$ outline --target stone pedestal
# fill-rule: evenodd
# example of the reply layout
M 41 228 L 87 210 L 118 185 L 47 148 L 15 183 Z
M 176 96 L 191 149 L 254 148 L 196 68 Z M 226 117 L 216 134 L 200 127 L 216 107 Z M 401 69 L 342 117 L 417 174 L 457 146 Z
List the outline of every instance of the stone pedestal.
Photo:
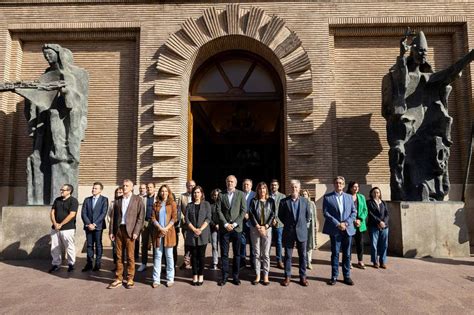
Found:
M 466 221 L 464 202 L 446 202 L 387 202 L 390 214 L 389 231 L 389 252 L 392 254 L 405 257 L 423 257 L 427 256 L 436 257 L 470 257 L 469 236 Z
M 50 250 L 50 237 L 51 225 L 50 216 L 51 206 L 6 206 L 1 208 L 0 249 L 0 259 L 21 259 L 40 258 L 51 259 Z M 85 243 L 85 234 L 83 230 L 83 224 L 80 215 L 81 206 L 79 208 L 76 219 L 76 232 L 75 241 L 77 254 L 83 250 Z

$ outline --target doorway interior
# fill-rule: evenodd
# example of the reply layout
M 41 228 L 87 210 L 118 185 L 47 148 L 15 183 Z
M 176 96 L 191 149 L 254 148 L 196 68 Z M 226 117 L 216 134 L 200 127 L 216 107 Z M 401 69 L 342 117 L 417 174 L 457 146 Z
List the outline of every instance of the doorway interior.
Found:
M 268 183 L 274 178 L 282 182 L 284 171 L 284 158 L 283 146 L 284 133 L 282 85 L 277 73 L 266 61 L 255 55 L 244 51 L 232 51 L 219 54 L 211 58 L 199 68 L 193 78 L 190 93 L 189 131 L 190 153 L 188 164 L 188 175 L 192 178 L 208 192 L 215 188 L 225 188 L 225 177 L 231 173 L 236 176 L 240 184 L 244 178 L 252 179 L 255 185 L 262 180 Z

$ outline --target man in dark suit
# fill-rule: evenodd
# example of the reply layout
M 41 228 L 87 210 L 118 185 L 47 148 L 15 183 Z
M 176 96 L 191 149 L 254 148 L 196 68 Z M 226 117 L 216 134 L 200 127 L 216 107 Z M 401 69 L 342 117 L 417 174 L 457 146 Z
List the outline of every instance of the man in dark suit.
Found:
M 351 238 L 355 233 L 353 222 L 356 218 L 357 212 L 351 195 L 343 192 L 345 181 L 344 177 L 339 176 L 334 179 L 334 191 L 325 195 L 323 201 L 323 212 L 325 219 L 323 233 L 330 235 L 331 245 L 331 263 L 332 269 L 331 278 L 328 282 L 329 286 L 336 284 L 339 270 L 339 252 L 342 250 L 343 255 L 342 268 L 344 279 L 344 283 L 350 285 L 354 284 L 350 277 Z
M 111 213 L 111 217 L 109 231 L 111 240 L 116 241 L 117 261 L 116 279 L 107 287 L 110 289 L 116 288 L 122 285 L 124 268 L 123 263 L 123 257 L 122 253 L 126 250 L 127 256 L 127 279 L 126 288 L 130 289 L 134 287 L 135 261 L 134 254 L 135 242 L 138 237 L 143 226 L 145 214 L 145 207 L 141 197 L 133 194 L 133 182 L 127 178 L 123 183 L 123 195 L 115 200 Z
M 290 284 L 291 274 L 291 267 L 293 248 L 296 242 L 299 259 L 299 268 L 300 284 L 303 286 L 308 286 L 309 284 L 306 277 L 307 255 L 306 251 L 308 235 L 308 227 L 311 217 L 310 207 L 307 199 L 300 197 L 300 193 L 301 185 L 299 180 L 292 180 L 290 185 L 291 189 L 291 195 L 281 200 L 279 207 L 278 216 L 283 225 L 283 245 L 285 249 L 285 256 L 284 260 L 285 266 L 285 278 L 281 284 L 283 286 L 287 286 Z
M 229 245 L 232 241 L 233 257 L 233 284 L 240 285 L 239 275 L 240 263 L 240 256 L 241 236 L 243 224 L 243 219 L 246 212 L 246 203 L 244 193 L 241 191 L 236 189 L 237 181 L 236 177 L 233 175 L 229 175 L 226 179 L 227 190 L 223 193 L 220 194 L 216 208 L 219 219 L 219 224 L 221 228 L 219 229 L 222 261 L 222 280 L 218 283 L 221 287 L 226 284 L 229 273 L 229 261 L 228 257 L 229 251 Z
M 92 196 L 85 198 L 82 207 L 81 215 L 86 235 L 87 247 L 87 262 L 85 266 L 82 270 L 83 272 L 91 270 L 96 271 L 100 270 L 101 266 L 101 261 L 103 249 L 102 240 L 102 234 L 104 229 L 106 228 L 105 223 L 105 218 L 108 208 L 108 199 L 101 195 L 103 188 L 103 184 L 99 182 L 94 182 L 92 189 Z M 92 269 L 92 263 L 94 255 L 94 244 L 96 254 L 94 267 Z

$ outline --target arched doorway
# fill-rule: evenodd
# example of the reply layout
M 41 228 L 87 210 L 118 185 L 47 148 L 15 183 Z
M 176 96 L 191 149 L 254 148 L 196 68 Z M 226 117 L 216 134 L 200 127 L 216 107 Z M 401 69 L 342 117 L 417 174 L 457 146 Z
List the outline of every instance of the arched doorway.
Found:
M 271 65 L 257 55 L 244 51 L 228 51 L 212 57 L 200 66 L 193 77 L 190 87 L 189 142 L 188 176 L 194 179 L 208 191 L 214 188 L 223 186 L 225 177 L 230 174 L 235 174 L 240 182 L 245 178 L 250 178 L 256 183 L 260 181 L 269 182 L 272 178 L 283 179 L 284 153 L 282 149 L 284 136 L 283 105 L 283 89 L 278 75 Z

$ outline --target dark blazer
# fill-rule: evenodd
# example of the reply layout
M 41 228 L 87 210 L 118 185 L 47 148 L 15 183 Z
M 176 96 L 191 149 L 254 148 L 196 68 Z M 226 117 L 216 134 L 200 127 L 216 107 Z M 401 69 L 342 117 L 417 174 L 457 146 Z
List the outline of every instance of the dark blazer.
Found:
M 259 199 L 253 198 L 250 203 L 249 214 L 250 224 L 255 227 L 258 223 L 260 225 L 261 218 L 261 211 Z M 269 225 L 271 228 L 275 213 L 275 202 L 272 198 L 268 198 L 265 202 L 264 207 L 264 219 L 265 225 Z
M 194 203 L 187 203 L 185 219 L 187 227 L 190 223 L 196 228 L 200 228 L 206 221 L 209 225 L 202 231 L 201 235 L 197 236 L 188 228 L 186 231 L 185 244 L 189 246 L 199 246 L 204 245 L 210 242 L 211 231 L 209 223 L 210 224 L 212 216 L 211 205 L 206 201 L 202 201 L 199 210 L 198 215 L 198 219 L 196 222 L 196 208 Z
M 136 195 L 132 194 L 131 198 L 126 214 L 126 228 L 128 237 L 132 238 L 133 234 L 139 235 L 144 223 L 145 211 L 145 207 L 141 197 Z M 122 218 L 122 205 L 123 195 L 116 200 L 115 199 L 110 218 L 110 225 L 109 230 L 111 234 L 116 235 L 120 226 Z
M 106 228 L 105 217 L 107 213 L 108 207 L 108 198 L 101 195 L 97 201 L 94 208 L 92 207 L 93 203 L 93 198 L 92 196 L 85 198 L 82 206 L 81 215 L 82 220 L 84 224 L 84 230 L 89 231 L 86 225 L 92 224 L 96 224 L 96 230 L 102 230 Z
M 325 218 L 325 222 L 323 228 L 323 233 L 330 235 L 336 235 L 341 232 L 337 226 L 342 222 L 346 222 L 347 226 L 346 230 L 348 235 L 350 236 L 354 235 L 356 231 L 353 222 L 356 218 L 357 212 L 351 195 L 343 192 L 343 208 L 342 218 L 339 210 L 337 201 L 336 196 L 336 192 L 332 192 L 325 195 L 323 201 L 323 213 Z
M 278 216 L 280 220 L 284 225 L 283 230 L 283 241 L 286 247 L 293 247 L 295 241 L 306 242 L 308 237 L 308 224 L 311 219 L 311 213 L 310 206 L 307 199 L 300 196 L 299 199 L 299 206 L 297 210 L 297 216 L 296 221 L 293 214 L 292 205 L 291 206 L 292 199 L 290 195 L 280 201 Z
M 217 213 L 219 218 L 220 230 L 222 231 L 226 231 L 224 227 L 225 224 L 230 223 L 228 224 L 236 223 L 237 227 L 235 229 L 236 232 L 242 232 L 244 215 L 247 210 L 246 202 L 244 193 L 241 191 L 236 189 L 233 196 L 232 200 L 232 204 L 229 204 L 228 194 L 227 191 L 223 193 L 219 194 L 219 198 L 217 202 Z
M 371 199 L 370 198 L 367 202 L 368 212 L 369 212 L 368 219 L 369 226 L 374 227 L 378 227 L 378 225 L 382 220 L 385 224 L 387 228 L 388 227 L 389 219 L 388 207 L 384 201 L 380 204 L 380 209 L 376 204 L 375 200 Z

